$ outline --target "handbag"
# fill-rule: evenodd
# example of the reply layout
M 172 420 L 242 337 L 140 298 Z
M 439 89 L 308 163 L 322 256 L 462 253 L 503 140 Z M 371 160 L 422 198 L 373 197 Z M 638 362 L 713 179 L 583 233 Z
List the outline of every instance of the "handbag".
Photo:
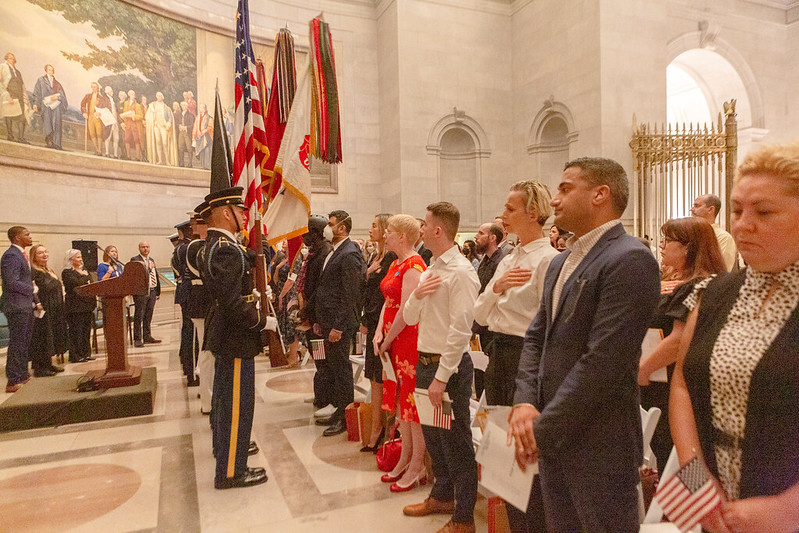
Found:
M 394 426 L 389 434 L 393 437 L 385 442 L 378 450 L 376 456 L 377 465 L 379 469 L 384 472 L 390 472 L 395 468 L 399 461 L 401 455 L 402 447 L 401 437 L 399 438 L 396 437 L 396 426 Z

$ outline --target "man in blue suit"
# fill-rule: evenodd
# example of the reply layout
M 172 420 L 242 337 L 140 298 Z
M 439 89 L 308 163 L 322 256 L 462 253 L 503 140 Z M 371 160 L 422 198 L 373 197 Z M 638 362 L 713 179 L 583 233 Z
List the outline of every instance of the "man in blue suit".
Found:
M 34 309 L 42 310 L 36 296 L 30 268 L 24 249 L 32 245 L 32 238 L 28 229 L 21 226 L 13 226 L 7 231 L 11 246 L 4 253 L 0 261 L 0 276 L 2 276 L 2 296 L 0 296 L 0 310 L 6 315 L 9 328 L 9 344 L 7 353 L 6 368 L 7 381 L 6 392 L 11 393 L 15 392 L 31 379 L 28 370 L 28 354 L 34 323 Z
M 359 310 L 366 268 L 359 246 L 348 237 L 353 223 L 346 211 L 336 210 L 329 214 L 329 224 L 325 228 L 325 238 L 332 242 L 332 250 L 325 259 L 312 302 L 316 322 L 313 326 L 314 333 L 324 339 L 325 361 L 318 361 L 317 374 L 314 381 L 316 399 L 329 395 L 336 410 L 329 418 L 317 420 L 318 425 L 330 426 L 323 431 L 323 436 L 334 436 L 346 431 L 345 410 L 354 397 L 353 376 L 349 358 L 351 345 L 359 324 Z
M 526 334 L 518 372 L 508 435 L 515 443 L 517 461 L 522 468 L 538 462 L 547 529 L 554 532 L 591 531 L 633 532 L 639 529 L 637 503 L 638 467 L 643 463 L 642 437 L 637 376 L 642 341 L 659 296 L 659 268 L 650 250 L 626 233 L 619 219 L 628 204 L 628 182 L 623 168 L 613 160 L 597 158 L 581 158 L 567 163 L 553 202 L 556 225 L 574 233 L 563 253 L 553 259 L 547 272 L 542 303 Z

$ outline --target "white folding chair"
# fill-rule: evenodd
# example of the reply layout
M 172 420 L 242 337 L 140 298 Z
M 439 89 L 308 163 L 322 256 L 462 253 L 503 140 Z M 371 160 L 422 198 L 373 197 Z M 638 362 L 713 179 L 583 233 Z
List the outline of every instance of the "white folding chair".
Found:
M 639 406 L 640 410 L 643 436 L 643 445 L 644 465 L 649 466 L 656 465 L 656 460 L 650 446 L 651 441 L 656 427 L 661 415 L 661 410 L 656 407 L 652 407 L 648 411 Z M 646 512 L 644 501 L 642 486 L 639 481 L 638 488 L 638 498 L 639 518 L 642 523 L 644 521 Z

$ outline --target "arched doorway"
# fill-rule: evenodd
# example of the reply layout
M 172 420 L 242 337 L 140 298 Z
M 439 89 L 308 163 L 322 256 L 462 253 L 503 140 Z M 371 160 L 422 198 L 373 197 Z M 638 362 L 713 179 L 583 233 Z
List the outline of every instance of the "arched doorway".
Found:
M 723 102 L 735 99 L 738 128 L 738 157 L 740 161 L 766 133 L 763 103 L 759 88 L 753 73 L 743 57 L 725 40 L 715 36 L 710 40 L 701 32 L 693 32 L 684 35 L 668 44 L 667 55 L 671 59 L 666 70 L 667 86 L 667 123 L 672 124 L 692 124 L 718 123 L 719 112 L 723 114 Z

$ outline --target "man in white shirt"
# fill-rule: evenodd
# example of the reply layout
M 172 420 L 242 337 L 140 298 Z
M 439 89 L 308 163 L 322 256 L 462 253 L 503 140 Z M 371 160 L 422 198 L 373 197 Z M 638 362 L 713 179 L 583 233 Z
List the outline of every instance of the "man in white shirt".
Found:
M 544 235 L 543 228 L 552 211 L 550 206 L 551 196 L 546 186 L 536 181 L 530 180 L 515 183 L 511 187 L 502 217 L 508 231 L 517 235 L 520 241 L 501 261 L 493 277 L 475 303 L 475 319 L 479 325 L 488 326 L 492 340 L 490 346 L 483 346 L 491 357 L 486 372 L 486 400 L 489 405 L 512 405 L 519 359 L 526 331 L 538 310 L 543 288 L 546 271 L 552 259 L 558 254 Z
M 419 324 L 418 342 L 417 388 L 428 388 L 430 401 L 436 407 L 441 407 L 445 390 L 450 396 L 454 418 L 451 429 L 447 430 L 425 425 L 423 429 L 425 443 L 432 460 L 435 482 L 429 497 L 423 503 L 406 506 L 403 513 L 409 516 L 424 516 L 436 513 L 453 513 L 452 519 L 438 532 L 475 532 L 473 516 L 477 493 L 477 470 L 470 428 L 469 402 L 472 387 L 473 365 L 467 351 L 471 333 L 474 304 L 480 283 L 472 265 L 459 251 L 453 240 L 459 228 L 460 214 L 456 207 L 448 202 L 438 202 L 428 206 L 422 233 L 424 244 L 432 253 L 431 265 L 421 277 L 420 283 L 408 299 L 403 310 L 403 318 L 408 325 Z
M 696 198 L 690 211 L 693 216 L 699 218 L 706 220 L 712 226 L 717 238 L 727 270 L 731 271 L 736 264 L 738 257 L 737 248 L 731 234 L 724 230 L 715 222 L 721 207 L 721 201 L 718 196 L 711 194 L 706 194 Z

